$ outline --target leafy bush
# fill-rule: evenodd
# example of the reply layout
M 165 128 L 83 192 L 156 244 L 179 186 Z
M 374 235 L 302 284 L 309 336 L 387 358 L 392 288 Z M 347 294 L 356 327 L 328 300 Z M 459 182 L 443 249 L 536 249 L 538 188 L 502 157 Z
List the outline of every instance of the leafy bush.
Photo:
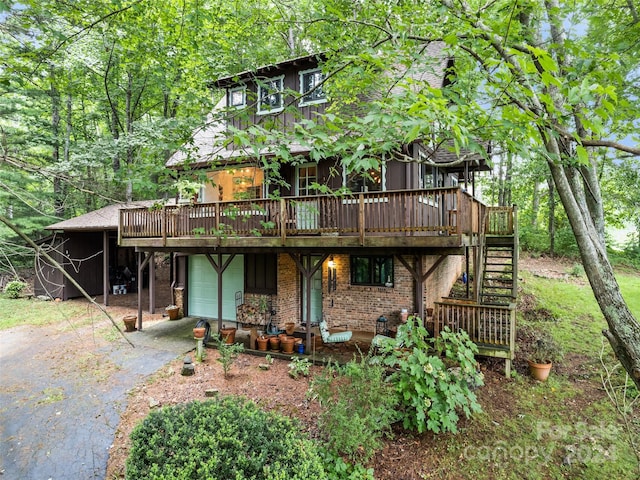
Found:
M 521 248 L 526 251 L 540 253 L 549 251 L 549 234 L 548 230 L 537 229 L 530 226 L 521 224 L 519 228 L 519 240 Z
M 218 400 L 182 404 L 153 411 L 131 433 L 132 447 L 126 465 L 126 478 L 157 480 L 184 479 L 230 480 L 248 479 L 289 480 L 327 479 L 316 445 L 302 433 L 297 423 L 281 415 L 262 411 L 253 403 L 239 397 L 228 397 Z
M 8 282 L 4 289 L 4 293 L 10 298 L 15 299 L 19 298 L 24 289 L 27 288 L 27 284 L 21 281 L 13 280 L 15 281 Z
M 411 316 L 404 325 L 399 326 L 395 342 L 387 342 L 383 346 L 384 363 L 396 369 L 391 377 L 397 388 L 398 400 L 402 407 L 402 418 L 404 427 L 416 429 L 421 433 L 428 429 L 434 432 L 456 432 L 460 411 L 469 417 L 472 413 L 482 411 L 473 389 L 483 384 L 483 376 L 477 369 L 477 363 L 474 358 L 477 348 L 470 340 L 466 332 L 454 333 L 445 327 L 438 338 L 430 337 L 420 318 Z
M 314 377 L 309 394 L 318 399 L 322 410 L 318 420 L 319 429 L 323 432 L 327 448 L 336 455 L 344 455 L 354 462 L 366 462 L 372 457 L 376 450 L 382 446 L 382 438 L 390 432 L 390 426 L 397 419 L 396 410 L 396 398 L 393 386 L 384 380 L 385 369 L 380 365 L 371 365 L 370 357 L 362 356 L 359 361 L 355 359 L 344 365 L 330 364 L 320 374 Z
M 322 447 L 319 452 L 320 455 L 323 460 L 323 464 L 328 477 L 334 480 L 375 480 L 373 468 L 366 468 L 360 464 L 352 464 L 345 462 L 342 457 Z
M 239 343 L 227 344 L 224 338 L 217 338 L 217 348 L 219 352 L 219 358 L 216 360 L 221 363 L 223 368 L 224 377 L 227 378 L 232 365 L 235 361 L 240 353 L 244 352 L 244 346 Z
M 311 363 L 308 358 L 294 357 L 288 365 L 289 370 L 289 374 L 293 379 L 297 379 L 301 375 L 305 377 L 308 377 L 310 373 Z

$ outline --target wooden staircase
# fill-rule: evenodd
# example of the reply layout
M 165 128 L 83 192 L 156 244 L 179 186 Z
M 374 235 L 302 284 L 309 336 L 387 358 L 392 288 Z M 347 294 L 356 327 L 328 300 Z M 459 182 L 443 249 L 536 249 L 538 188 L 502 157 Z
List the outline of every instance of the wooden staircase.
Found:
M 485 240 L 484 253 L 484 265 L 481 285 L 479 295 L 480 304 L 497 305 L 508 305 L 516 301 L 517 289 L 517 247 L 513 235 L 505 235 L 503 236 L 487 236 Z

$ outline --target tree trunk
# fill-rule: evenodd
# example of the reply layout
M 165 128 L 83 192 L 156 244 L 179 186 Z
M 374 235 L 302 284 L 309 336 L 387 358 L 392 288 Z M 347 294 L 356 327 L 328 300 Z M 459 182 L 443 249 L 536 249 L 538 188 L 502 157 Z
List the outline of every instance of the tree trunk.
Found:
M 555 216 L 555 195 L 554 182 L 553 178 L 549 177 L 547 178 L 548 190 L 548 210 L 549 244 L 549 250 L 551 257 L 555 256 L 555 235 L 556 231 Z
M 50 94 L 52 110 L 51 122 L 52 142 L 52 161 L 54 168 L 58 166 L 60 159 L 60 143 L 59 139 L 60 117 L 60 95 L 55 83 L 55 70 L 53 65 L 50 70 L 50 79 L 51 83 Z M 54 212 L 57 217 L 64 218 L 64 186 L 59 175 L 55 172 L 53 180 L 54 204 Z
M 606 251 L 600 242 L 591 218 L 583 216 L 574 196 L 568 180 L 562 167 L 549 162 L 549 166 L 561 200 L 572 227 L 578 244 L 583 266 L 592 288 L 595 297 L 607 322 L 609 329 L 602 332 L 609 341 L 618 359 L 632 378 L 635 384 L 640 388 L 640 325 L 634 317 L 621 294 L 613 269 L 606 255 Z
M 540 206 L 540 193 L 539 189 L 540 185 L 535 181 L 534 186 L 532 202 L 532 212 L 531 225 L 534 229 L 537 228 L 537 223 Z

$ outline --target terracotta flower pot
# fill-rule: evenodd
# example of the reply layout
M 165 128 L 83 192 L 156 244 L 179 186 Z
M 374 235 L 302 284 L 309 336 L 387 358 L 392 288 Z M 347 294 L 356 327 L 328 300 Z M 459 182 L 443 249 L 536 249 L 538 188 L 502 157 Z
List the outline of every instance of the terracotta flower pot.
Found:
M 295 323 L 293 322 L 288 322 L 286 323 L 285 324 L 285 330 L 287 335 L 291 335 L 294 333 L 295 329 Z
M 293 353 L 295 340 L 293 337 L 287 337 L 283 339 L 282 339 L 280 343 L 281 343 L 282 352 L 285 353 Z
M 540 381 L 546 381 L 550 373 L 552 367 L 552 363 L 544 364 L 539 364 L 534 362 L 530 360 L 527 360 L 530 369 L 530 373 L 533 378 Z
M 270 349 L 274 351 L 278 351 L 280 347 L 280 339 L 276 336 L 272 336 L 274 337 L 270 337 L 269 340 Z
M 201 339 L 199 338 L 204 338 L 205 332 L 206 332 L 206 328 L 204 327 L 195 327 L 194 329 L 193 327 L 193 332 L 194 338 Z
M 267 351 L 268 347 L 269 340 L 267 337 L 261 336 L 256 339 L 257 347 L 259 351 Z
M 136 331 L 136 326 L 137 316 L 132 315 L 128 315 L 123 317 L 123 321 L 125 326 L 125 331 L 127 332 L 131 332 Z
M 179 317 L 179 307 L 168 307 L 165 309 L 169 317 L 169 320 L 177 320 Z
M 226 344 L 233 344 L 235 341 L 235 336 L 237 329 L 234 327 L 231 327 L 227 328 L 222 328 L 219 333 L 224 340 Z

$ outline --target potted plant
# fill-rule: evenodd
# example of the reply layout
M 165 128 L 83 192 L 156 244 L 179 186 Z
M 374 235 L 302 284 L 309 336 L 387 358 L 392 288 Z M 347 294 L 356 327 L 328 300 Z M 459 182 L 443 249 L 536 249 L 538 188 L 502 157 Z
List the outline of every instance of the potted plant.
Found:
M 175 305 L 170 305 L 166 307 L 165 308 L 170 320 L 177 320 L 179 317 L 179 307 Z
M 551 335 L 547 333 L 540 333 L 537 337 L 530 355 L 528 361 L 532 377 L 541 381 L 545 381 L 548 377 L 553 363 L 562 360 L 563 356 L 563 351 L 561 347 Z

